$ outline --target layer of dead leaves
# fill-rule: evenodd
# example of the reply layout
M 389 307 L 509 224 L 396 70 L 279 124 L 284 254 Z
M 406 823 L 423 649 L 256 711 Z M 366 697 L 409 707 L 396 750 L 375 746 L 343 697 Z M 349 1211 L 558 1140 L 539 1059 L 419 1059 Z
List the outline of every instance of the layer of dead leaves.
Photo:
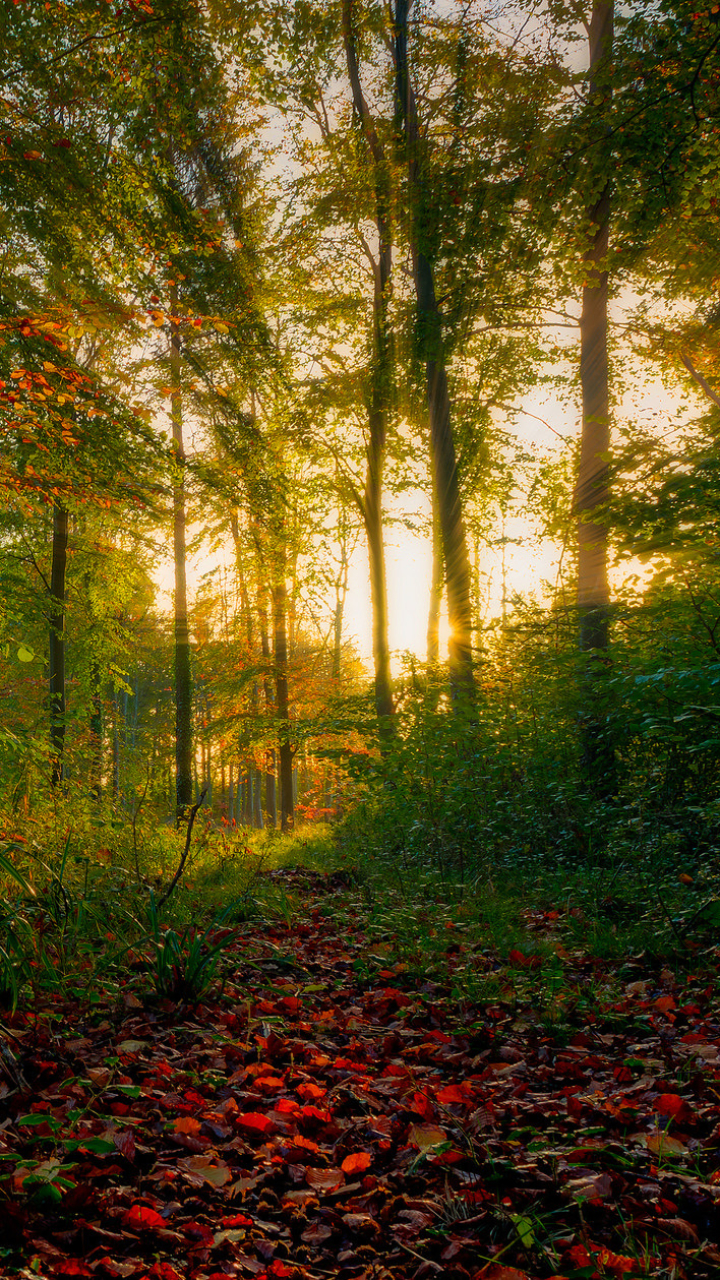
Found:
M 343 938 L 317 906 L 328 885 L 307 876 L 308 922 L 294 928 L 245 926 L 226 940 L 233 971 L 215 1000 L 191 1010 L 143 995 L 142 981 L 83 1006 L 56 1003 L 3 1018 L 0 1094 L 0 1276 L 92 1276 L 100 1280 L 274 1278 L 507 1280 L 651 1276 L 709 1280 L 720 1267 L 720 1002 L 708 959 L 694 975 L 639 973 L 564 1031 L 552 1031 L 509 979 L 513 998 L 461 1007 L 439 984 L 412 985 L 402 965 L 368 971 L 369 943 L 359 930 Z M 588 959 L 567 957 L 566 976 L 577 992 L 597 981 L 602 966 Z M 515 951 L 510 958 L 518 977 L 541 966 L 540 957 Z M 462 938 L 449 948 L 462 959 Z

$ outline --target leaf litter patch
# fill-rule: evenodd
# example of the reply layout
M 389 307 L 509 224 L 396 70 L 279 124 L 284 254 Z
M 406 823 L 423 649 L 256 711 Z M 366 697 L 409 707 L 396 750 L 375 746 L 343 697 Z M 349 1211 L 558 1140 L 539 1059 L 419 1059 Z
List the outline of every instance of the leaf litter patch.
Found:
M 641 974 L 603 999 L 571 1027 L 550 1026 L 511 979 L 512 1000 L 459 1004 L 439 982 L 412 983 L 402 964 L 367 972 L 372 943 L 358 929 L 343 937 L 318 908 L 335 887 L 303 876 L 296 881 L 310 897 L 307 920 L 294 928 L 263 926 L 227 937 L 225 989 L 194 1009 L 146 998 L 137 984 L 83 1009 L 71 1001 L 5 1017 L 0 1093 L 0 1275 L 138 1280 L 337 1277 L 341 1280 L 527 1280 L 657 1277 L 710 1280 L 720 1265 L 720 1004 L 711 967 L 679 982 L 670 972 Z M 598 963 L 576 955 L 564 968 L 567 987 L 580 990 Z M 516 953 L 510 968 L 533 972 L 543 961 Z

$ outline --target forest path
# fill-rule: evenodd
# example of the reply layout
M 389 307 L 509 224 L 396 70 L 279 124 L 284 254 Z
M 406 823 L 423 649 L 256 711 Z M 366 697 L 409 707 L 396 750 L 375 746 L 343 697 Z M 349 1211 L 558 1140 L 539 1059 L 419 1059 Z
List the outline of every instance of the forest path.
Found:
M 510 969 L 488 954 L 464 957 L 462 935 L 447 943 L 451 962 L 481 963 L 507 975 L 503 999 L 473 1004 L 448 983 L 415 978 L 367 935 L 360 906 L 338 876 L 287 870 L 271 873 L 302 899 L 301 923 L 245 923 L 226 938 L 224 986 L 195 1008 L 150 998 L 141 962 L 123 987 L 95 993 L 96 1003 L 59 1000 L 2 1017 L 4 1063 L 0 1097 L 0 1277 L 94 1276 L 99 1280 L 224 1280 L 241 1277 L 490 1280 L 650 1276 L 710 1280 L 720 1265 L 720 1006 L 715 969 L 705 963 L 686 979 L 636 966 L 632 981 L 617 984 L 607 964 L 564 952 L 561 991 L 548 980 L 555 1004 L 568 1005 L 562 1021 L 523 997 L 523 974 L 541 975 L 543 959 L 514 952 Z M 577 996 L 596 992 L 592 1010 Z

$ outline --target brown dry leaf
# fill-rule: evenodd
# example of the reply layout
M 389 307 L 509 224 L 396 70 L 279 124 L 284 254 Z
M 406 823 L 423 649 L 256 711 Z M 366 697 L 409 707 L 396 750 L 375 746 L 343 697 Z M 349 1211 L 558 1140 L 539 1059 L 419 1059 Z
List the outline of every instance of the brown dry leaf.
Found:
M 565 1187 L 575 1199 L 609 1199 L 613 1193 L 613 1186 L 611 1174 L 603 1173 L 570 1180 Z
M 199 1178 L 200 1184 L 206 1183 L 217 1188 L 224 1186 L 232 1180 L 232 1174 L 225 1162 L 220 1159 L 214 1160 L 205 1155 L 197 1155 L 178 1160 L 178 1167 L 194 1181 Z
M 332 1168 L 306 1167 L 305 1172 L 305 1178 L 309 1185 L 319 1191 L 329 1192 L 341 1186 L 346 1181 L 341 1169 Z
M 657 1226 L 668 1232 L 670 1236 L 676 1239 L 683 1239 L 694 1245 L 698 1245 L 700 1243 L 697 1231 L 693 1225 L 684 1219 L 676 1218 L 659 1218 L 657 1221 Z
M 671 1154 L 684 1154 L 688 1151 L 686 1145 L 677 1139 L 666 1134 L 658 1132 L 644 1136 L 644 1144 L 650 1152 L 658 1156 Z
M 332 1228 L 326 1225 L 319 1223 L 312 1223 L 307 1229 L 302 1232 L 301 1238 L 305 1244 L 320 1244 L 327 1240 L 332 1236 L 333 1232 Z

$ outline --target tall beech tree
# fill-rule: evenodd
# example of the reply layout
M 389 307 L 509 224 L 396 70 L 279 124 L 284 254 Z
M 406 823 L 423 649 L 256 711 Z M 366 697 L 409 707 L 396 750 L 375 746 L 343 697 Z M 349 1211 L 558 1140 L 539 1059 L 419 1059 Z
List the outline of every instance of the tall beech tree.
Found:
M 612 191 L 609 157 L 602 138 L 610 93 L 614 21 L 614 0 L 595 0 L 588 27 L 590 59 L 588 90 L 589 125 L 598 154 L 591 159 L 585 215 L 588 243 L 584 256 L 585 275 L 580 323 L 580 373 L 582 404 L 582 422 L 579 465 L 574 504 L 578 520 L 578 591 L 579 637 L 581 652 L 591 654 L 584 691 L 582 726 L 584 759 L 590 781 L 605 791 L 614 787 L 614 754 L 607 714 L 602 708 L 605 662 L 598 656 L 608 649 L 610 611 L 607 510 L 609 497 L 610 409 L 608 358 L 608 257 Z
M 347 68 L 354 104 L 371 166 L 375 203 L 374 214 L 377 248 L 375 253 L 363 236 L 363 247 L 371 266 L 373 278 L 373 351 L 368 408 L 368 434 L 366 479 L 361 508 L 368 544 L 373 625 L 373 652 L 375 671 L 375 702 L 381 741 L 386 741 L 393 735 L 393 706 L 388 635 L 387 589 L 382 509 L 383 476 L 393 379 L 393 357 L 389 318 L 389 300 L 392 268 L 391 183 L 391 163 L 383 147 L 363 92 L 358 61 L 352 0 L 342 0 L 342 26 Z
M 429 219 L 427 169 L 429 160 L 425 135 L 421 132 L 409 57 L 408 20 L 413 0 L 397 0 L 391 5 L 396 84 L 396 110 L 407 169 L 408 210 L 407 216 L 417 308 L 418 336 L 425 369 L 430 434 L 433 484 L 437 499 L 438 521 L 442 540 L 450 627 L 450 673 L 457 707 L 467 715 L 475 705 L 472 635 L 471 576 L 462 505 L 455 440 L 452 424 L 442 317 L 436 294 L 434 268 L 427 238 Z

